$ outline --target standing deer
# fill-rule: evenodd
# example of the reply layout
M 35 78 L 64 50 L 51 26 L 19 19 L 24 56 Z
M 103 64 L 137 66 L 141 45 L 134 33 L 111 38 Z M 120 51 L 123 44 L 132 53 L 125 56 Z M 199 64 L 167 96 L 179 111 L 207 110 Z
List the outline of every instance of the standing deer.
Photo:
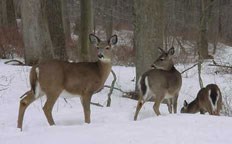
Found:
M 219 115 L 220 111 L 222 108 L 222 98 L 221 93 L 219 87 L 215 84 L 210 84 L 203 88 L 198 92 L 196 99 L 192 101 L 192 102 L 188 104 L 186 100 L 184 101 L 184 105 L 182 109 L 181 108 L 181 113 L 195 113 L 199 112 L 202 114 L 206 113 L 207 112 L 211 115 Z
M 139 78 L 138 83 L 138 87 L 140 94 L 136 110 L 134 117 L 134 120 L 138 120 L 137 119 L 138 114 L 144 103 L 150 99 L 154 99 L 154 104 L 153 108 L 156 114 L 160 116 L 159 106 L 160 108 L 160 103 L 165 100 L 167 101 L 168 105 L 169 112 L 172 112 L 172 106 L 174 109 L 174 113 L 178 112 L 177 111 L 177 101 L 182 82 L 181 74 L 175 69 L 172 59 L 173 54 L 174 55 L 175 51 L 173 47 L 172 47 L 167 52 L 160 48 L 158 48 L 161 54 L 158 58 L 153 64 L 153 69 L 151 69 L 146 72 Z
M 43 108 L 43 110 L 49 124 L 54 125 L 55 123 L 52 116 L 52 110 L 55 103 L 58 97 L 63 94 L 68 94 L 74 97 L 80 97 L 84 112 L 85 123 L 90 123 L 90 104 L 92 95 L 100 90 L 103 86 L 111 70 L 112 64 L 111 65 L 112 51 L 112 46 L 117 43 L 117 35 L 113 35 L 108 41 L 102 41 L 96 36 L 90 33 L 89 37 L 90 41 L 97 49 L 98 61 L 94 62 L 85 62 L 73 63 L 56 60 L 53 60 L 41 63 L 36 66 L 33 66 L 30 72 L 30 80 L 31 90 L 25 93 L 22 97 L 20 102 L 18 118 L 18 123 L 17 127 L 22 130 L 23 120 L 24 114 L 26 109 L 30 104 L 41 96 L 46 95 L 47 99 Z

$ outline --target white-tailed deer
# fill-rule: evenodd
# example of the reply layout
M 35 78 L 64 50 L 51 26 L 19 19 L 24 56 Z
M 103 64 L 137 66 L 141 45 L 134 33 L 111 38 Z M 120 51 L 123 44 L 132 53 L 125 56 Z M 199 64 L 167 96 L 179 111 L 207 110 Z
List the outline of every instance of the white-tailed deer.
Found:
M 172 47 L 167 52 L 160 48 L 158 48 L 161 54 L 158 58 L 153 64 L 153 69 L 151 69 L 146 72 L 140 77 L 138 82 L 138 86 L 140 93 L 140 98 L 139 98 L 136 110 L 134 117 L 134 120 L 138 120 L 137 119 L 138 114 L 144 103 L 150 99 L 154 99 L 154 104 L 153 108 L 156 114 L 160 116 L 159 106 L 160 108 L 160 103 L 165 100 L 167 101 L 170 113 L 172 110 L 172 106 L 174 109 L 174 113 L 176 113 L 177 109 L 177 101 L 182 82 L 181 74 L 177 71 L 173 64 L 172 57 L 175 51 L 173 47 Z
M 196 99 L 192 101 L 192 102 L 188 104 L 186 100 L 184 101 L 184 105 L 182 109 L 181 108 L 181 113 L 195 113 L 199 112 L 202 114 L 206 113 L 207 112 L 211 115 L 219 115 L 220 111 L 222 108 L 222 98 L 221 93 L 219 87 L 215 84 L 210 84 L 203 88 L 198 92 Z
M 22 97 L 20 102 L 18 118 L 18 123 L 17 127 L 22 129 L 23 121 L 24 114 L 26 109 L 30 104 L 41 96 L 46 95 L 47 99 L 43 108 L 43 110 L 49 124 L 54 125 L 55 123 L 52 116 L 52 110 L 55 103 L 58 97 L 63 94 L 67 94 L 74 96 L 79 96 L 83 105 L 85 122 L 90 124 L 90 104 L 92 95 L 102 89 L 105 82 L 111 70 L 112 64 L 111 65 L 112 50 L 112 46 L 117 43 L 117 36 L 113 35 L 108 41 L 102 41 L 96 36 L 90 33 L 89 37 L 90 41 L 97 49 L 98 61 L 94 62 L 83 62 L 73 63 L 56 60 L 53 60 L 41 63 L 36 66 L 33 66 L 30 73 L 30 78 L 31 90 L 25 93 Z

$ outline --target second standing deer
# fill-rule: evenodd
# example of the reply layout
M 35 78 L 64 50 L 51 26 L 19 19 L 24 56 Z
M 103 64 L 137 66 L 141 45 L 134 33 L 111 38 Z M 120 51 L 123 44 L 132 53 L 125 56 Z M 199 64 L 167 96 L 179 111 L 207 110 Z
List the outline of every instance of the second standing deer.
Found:
M 90 104 L 92 95 L 102 89 L 105 82 L 111 70 L 112 64 L 111 65 L 112 51 L 112 45 L 115 45 L 117 42 L 117 36 L 113 35 L 108 41 L 102 41 L 96 36 L 90 33 L 89 38 L 91 43 L 94 44 L 97 49 L 97 55 L 99 60 L 96 62 L 85 62 L 73 63 L 55 60 L 40 63 L 39 65 L 32 67 L 30 74 L 30 78 L 31 90 L 24 94 L 20 103 L 18 118 L 18 125 L 17 127 L 22 129 L 23 119 L 26 108 L 34 101 L 45 94 L 47 97 L 43 110 L 49 124 L 54 125 L 55 123 L 52 116 L 52 110 L 55 103 L 58 97 L 63 94 L 67 94 L 74 97 L 80 96 L 81 102 L 83 106 L 85 122 L 90 124 Z
M 153 108 L 156 114 L 160 116 L 160 112 L 159 110 L 160 104 L 163 100 L 167 100 L 169 107 L 169 112 L 171 111 L 171 107 L 175 108 L 174 109 L 174 113 L 178 112 L 177 111 L 177 101 L 182 82 L 181 74 L 177 71 L 172 60 L 172 56 L 173 56 L 175 51 L 173 47 L 172 47 L 167 52 L 160 48 L 159 49 L 159 50 L 161 54 L 158 58 L 153 64 L 154 68 L 149 70 L 142 75 L 139 79 L 138 83 L 138 87 L 140 92 L 140 98 L 139 98 L 136 110 L 134 117 L 134 120 L 137 120 L 137 117 L 140 110 L 145 102 L 151 99 L 154 99 L 154 104 Z
M 211 115 L 219 115 L 220 111 L 222 108 L 222 98 L 221 93 L 219 87 L 215 84 L 210 84 L 203 88 L 198 92 L 196 99 L 192 101 L 192 102 L 188 104 L 186 100 L 184 101 L 184 105 L 182 109 L 181 108 L 181 113 L 195 113 L 199 112 L 202 114 L 206 113 L 207 112 Z

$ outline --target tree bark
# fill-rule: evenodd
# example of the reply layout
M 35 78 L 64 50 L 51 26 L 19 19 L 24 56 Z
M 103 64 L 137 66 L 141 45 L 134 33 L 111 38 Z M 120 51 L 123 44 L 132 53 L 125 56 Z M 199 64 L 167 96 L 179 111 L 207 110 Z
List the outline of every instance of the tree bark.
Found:
M 62 0 L 62 13 L 63 25 L 64 29 L 65 37 L 66 40 L 70 40 L 71 38 L 70 22 L 69 18 L 68 7 L 68 0 Z
M 134 14 L 135 18 L 134 25 L 134 46 L 136 50 L 136 84 L 138 80 L 138 79 L 143 73 L 149 69 L 150 69 L 150 66 L 158 56 L 158 52 L 157 47 L 163 47 L 163 31 L 164 27 L 163 22 L 163 1 L 161 0 L 137 0 L 135 1 L 134 2 Z
M 67 55 L 65 47 L 65 36 L 63 23 L 62 14 L 62 0 L 44 0 L 45 2 L 45 8 L 48 24 L 48 26 L 52 42 L 53 49 L 54 53 L 54 58 L 57 59 L 65 60 L 67 59 Z
M 25 64 L 30 65 L 36 64 L 37 63 L 42 60 L 48 59 L 52 59 L 53 58 L 53 54 L 52 45 L 49 33 L 47 24 L 46 19 L 44 16 L 43 10 L 43 6 L 40 0 L 22 0 L 22 6 L 21 10 L 23 29 L 22 33 L 23 33 L 24 46 L 25 54 Z
M 198 48 L 199 54 L 200 59 L 206 59 L 210 58 L 210 57 L 208 53 L 208 37 L 207 37 L 209 18 L 211 12 L 211 8 L 212 6 L 213 0 L 212 1 L 206 0 L 201 0 L 201 13 L 200 22 L 199 31 L 200 29 L 199 36 L 199 44 Z
M 90 49 L 89 44 L 89 34 L 92 32 L 93 28 L 93 15 L 92 0 L 80 0 L 81 14 L 81 19 L 80 30 L 79 41 L 78 39 L 80 51 L 79 52 L 79 60 L 82 61 L 91 61 L 92 49 Z

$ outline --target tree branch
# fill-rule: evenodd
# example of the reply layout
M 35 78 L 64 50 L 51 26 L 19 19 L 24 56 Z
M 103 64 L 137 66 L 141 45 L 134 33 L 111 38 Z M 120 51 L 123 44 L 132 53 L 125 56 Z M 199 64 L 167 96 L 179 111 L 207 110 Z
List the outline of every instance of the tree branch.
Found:
M 198 63 L 197 63 L 192 66 L 188 68 L 181 72 L 181 74 L 182 74 L 191 69 L 198 65 Z
M 4 64 L 8 64 L 12 62 L 17 62 L 19 64 L 10 64 L 13 65 L 26 65 L 24 63 L 18 60 L 11 60 L 4 62 Z
M 110 107 L 111 103 L 111 96 L 113 92 L 114 86 L 116 82 L 117 78 L 115 73 L 112 69 L 111 72 L 113 76 L 114 79 L 113 80 L 111 84 L 111 86 L 110 90 L 108 94 L 107 107 Z
M 213 59 L 213 64 L 209 64 L 208 66 L 213 66 L 227 68 L 232 68 L 232 66 L 229 66 L 217 64 Z

